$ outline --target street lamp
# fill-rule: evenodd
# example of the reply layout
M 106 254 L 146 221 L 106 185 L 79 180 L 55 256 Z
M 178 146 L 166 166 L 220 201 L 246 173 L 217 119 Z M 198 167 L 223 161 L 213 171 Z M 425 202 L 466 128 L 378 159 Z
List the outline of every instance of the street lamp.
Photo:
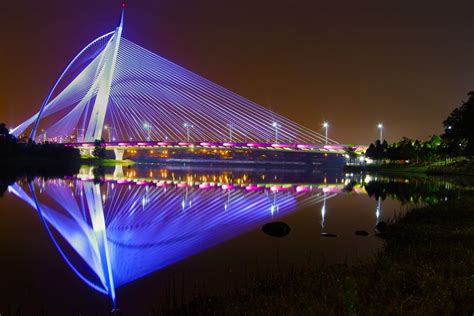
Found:
M 383 124 L 379 123 L 377 126 L 379 130 L 380 134 L 380 143 L 382 143 L 383 139 Z
M 187 142 L 191 141 L 190 140 L 190 128 L 193 128 L 193 125 L 188 123 L 184 123 L 183 125 L 186 129 L 187 137 Z
M 380 195 L 377 200 L 376 215 L 375 213 L 376 217 L 376 221 L 378 224 L 380 215 L 381 209 L 381 200 Z
M 326 196 L 326 192 L 323 192 L 323 204 L 321 208 L 321 228 L 324 228 L 325 222 L 326 206 L 326 201 L 327 197 Z
M 44 129 L 42 130 L 43 134 L 43 143 L 46 143 L 47 139 L 47 134 L 45 130 Z
M 281 125 L 274 121 L 272 124 L 272 125 L 275 129 L 275 143 L 278 144 L 278 128 L 282 126 Z
M 229 130 L 229 142 L 232 142 L 232 130 L 233 124 L 231 123 L 228 124 Z
M 143 125 L 144 127 L 147 131 L 147 141 L 150 141 L 151 137 L 150 136 L 151 129 L 151 125 L 147 123 L 146 123 Z
M 327 145 L 328 141 L 328 129 L 329 125 L 328 122 L 324 122 L 323 125 L 323 126 L 325 129 L 325 142 Z
M 110 129 L 108 125 L 106 125 L 105 124 L 104 129 L 107 130 L 108 134 L 108 140 L 110 143 L 111 139 L 111 134 Z

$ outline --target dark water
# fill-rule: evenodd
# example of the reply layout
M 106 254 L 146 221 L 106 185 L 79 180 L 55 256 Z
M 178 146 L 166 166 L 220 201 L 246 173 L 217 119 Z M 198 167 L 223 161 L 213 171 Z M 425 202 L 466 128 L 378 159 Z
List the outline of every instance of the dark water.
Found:
M 177 304 L 195 295 L 234 289 L 256 274 L 287 269 L 319 261 L 353 263 L 368 258 L 381 249 L 384 243 L 374 235 L 374 227 L 380 221 L 388 221 L 416 206 L 458 198 L 466 187 L 458 181 L 427 177 L 407 178 L 360 174 L 345 174 L 337 170 L 321 170 L 243 169 L 235 168 L 226 170 L 200 167 L 139 165 L 131 168 L 119 167 L 100 170 L 84 169 L 75 177 L 49 179 L 37 178 L 31 181 L 22 179 L 11 185 L 0 200 L 0 315 L 17 314 L 34 315 L 44 312 L 50 314 L 106 314 L 115 306 L 125 315 L 146 314 L 164 304 Z M 291 229 L 286 236 L 279 238 L 264 233 L 261 226 L 274 221 L 285 222 Z M 357 230 L 369 232 L 368 236 L 354 235 Z M 331 233 L 336 237 L 322 236 Z

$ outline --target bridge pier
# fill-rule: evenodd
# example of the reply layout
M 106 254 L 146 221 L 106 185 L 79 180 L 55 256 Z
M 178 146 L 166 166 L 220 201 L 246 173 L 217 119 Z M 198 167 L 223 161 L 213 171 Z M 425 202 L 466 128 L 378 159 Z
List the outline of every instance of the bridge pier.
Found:
M 124 177 L 123 166 L 120 164 L 116 164 L 115 167 L 113 175 L 114 178 L 122 178 Z
M 123 158 L 125 150 L 124 148 L 115 148 L 114 151 L 115 156 L 115 160 L 121 161 L 122 159 L 123 161 Z

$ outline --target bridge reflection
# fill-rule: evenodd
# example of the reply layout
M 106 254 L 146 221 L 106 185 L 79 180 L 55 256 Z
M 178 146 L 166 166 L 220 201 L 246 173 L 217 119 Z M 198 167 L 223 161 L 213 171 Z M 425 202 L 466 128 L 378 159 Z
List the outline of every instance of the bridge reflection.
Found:
M 280 182 L 278 172 L 272 176 L 259 173 L 259 179 L 264 178 L 265 182 L 256 183 L 257 174 L 246 171 L 238 171 L 215 173 L 192 172 L 175 170 L 130 169 L 119 166 L 98 176 L 92 169 L 84 168 L 77 177 L 66 179 L 37 179 L 29 183 L 20 181 L 9 189 L 37 211 L 60 254 L 74 272 L 87 284 L 94 289 L 109 296 L 114 303 L 116 288 L 261 226 L 270 221 L 275 220 L 299 207 L 317 204 L 334 196 L 336 191 L 342 190 L 344 184 L 318 183 L 295 183 Z
M 132 167 L 118 166 L 106 169 L 83 167 L 77 176 L 61 179 L 50 179 L 38 178 L 29 182 L 22 179 L 8 189 L 36 210 L 53 242 L 66 263 L 89 287 L 109 296 L 115 304 L 115 292 L 117 288 L 257 228 L 268 222 L 275 221 L 299 208 L 321 205 L 314 210 L 320 213 L 322 230 L 326 225 L 326 217 L 331 208 L 328 200 L 340 193 L 367 194 L 374 197 L 374 225 L 380 220 L 383 200 L 388 196 L 409 203 L 420 202 L 429 203 L 456 196 L 457 189 L 450 184 L 429 182 L 425 179 L 398 179 L 347 174 L 343 176 L 338 172 L 310 172 L 306 169 L 257 169 L 233 168 L 224 170 L 205 167 L 142 165 Z

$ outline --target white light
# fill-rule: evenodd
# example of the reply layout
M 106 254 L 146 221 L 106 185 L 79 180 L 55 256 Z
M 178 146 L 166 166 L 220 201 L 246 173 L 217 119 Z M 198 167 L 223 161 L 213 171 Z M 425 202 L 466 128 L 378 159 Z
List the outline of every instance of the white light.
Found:
M 378 125 L 379 130 L 380 129 L 384 128 L 383 127 L 383 126 L 380 122 Z
M 328 122 L 324 122 L 323 125 L 324 128 L 328 128 L 329 125 Z

